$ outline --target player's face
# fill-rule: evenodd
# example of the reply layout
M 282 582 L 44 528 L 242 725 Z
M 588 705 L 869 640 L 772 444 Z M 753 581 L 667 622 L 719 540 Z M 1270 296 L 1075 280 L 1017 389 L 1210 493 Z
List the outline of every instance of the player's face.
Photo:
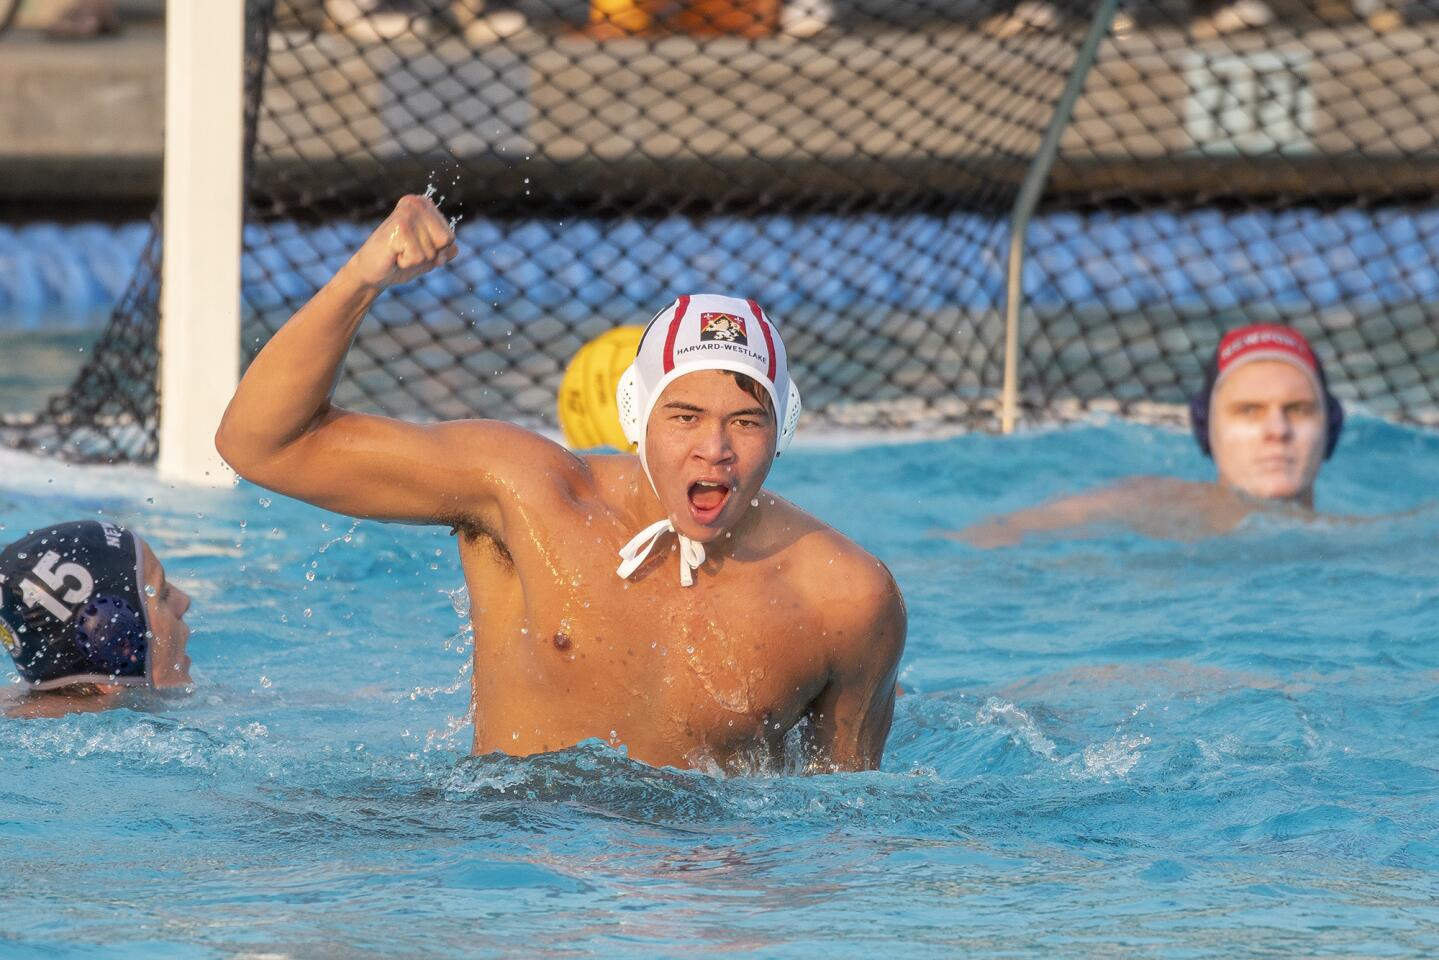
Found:
M 1312 499 L 1312 488 L 1323 459 L 1326 426 L 1323 404 L 1312 378 L 1288 362 L 1273 360 L 1255 360 L 1225 376 L 1212 399 L 1210 426 L 1211 445 L 1221 484 L 1258 498 L 1300 500 L 1308 505 Z
M 191 662 L 186 650 L 190 631 L 183 618 L 190 605 L 190 597 L 168 579 L 162 565 L 145 540 L 139 539 L 143 560 L 144 582 L 143 590 L 151 636 L 148 649 L 148 662 L 152 685 L 158 688 L 190 685 L 191 681 L 189 670 Z
M 773 461 L 778 427 L 769 405 L 746 392 L 729 372 L 700 371 L 679 377 L 663 391 L 650 417 L 645 440 L 647 461 L 659 500 L 680 533 L 700 543 L 713 541 L 736 524 L 758 494 Z

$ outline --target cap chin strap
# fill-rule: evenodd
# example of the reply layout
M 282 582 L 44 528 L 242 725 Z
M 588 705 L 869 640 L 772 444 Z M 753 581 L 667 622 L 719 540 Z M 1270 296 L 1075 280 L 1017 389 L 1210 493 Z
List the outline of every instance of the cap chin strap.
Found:
M 706 556 L 703 545 L 679 533 L 670 519 L 665 518 L 644 528 L 619 551 L 622 562 L 616 571 L 622 579 L 628 579 L 648 558 L 665 533 L 673 532 L 677 536 L 680 550 L 679 579 L 682 586 L 688 587 L 694 584 L 694 572 L 704 563 Z
M 678 540 L 680 551 L 679 578 L 682 586 L 688 587 L 694 584 L 694 572 L 705 562 L 706 554 L 703 545 L 685 536 L 676 529 L 672 521 L 667 518 L 647 526 L 632 538 L 619 552 L 622 561 L 616 572 L 623 579 L 627 579 L 643 565 L 665 533 L 673 532 Z M 636 446 L 644 473 L 658 496 L 648 465 L 643 442 L 643 426 L 645 410 L 641 410 L 636 370 L 633 364 L 622 374 L 617 390 L 617 401 L 622 428 L 628 441 Z M 777 432 L 776 457 L 787 447 L 797 428 L 801 403 L 799 391 L 790 380 L 781 423 Z
M 671 520 L 667 517 L 647 526 L 634 536 L 619 552 L 622 561 L 616 572 L 623 579 L 628 579 L 648 558 L 665 533 L 674 532 L 679 544 L 679 578 L 681 586 L 688 587 L 694 584 L 694 572 L 704 563 L 706 556 L 703 545 L 681 534 Z M 641 443 L 639 453 L 642 468 L 654 492 L 658 495 Z

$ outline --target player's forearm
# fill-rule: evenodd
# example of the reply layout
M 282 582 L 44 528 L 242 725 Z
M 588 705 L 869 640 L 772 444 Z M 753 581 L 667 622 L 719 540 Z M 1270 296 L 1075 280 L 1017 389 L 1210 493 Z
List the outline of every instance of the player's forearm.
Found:
M 1018 544 L 1027 534 L 1051 532 L 1081 525 L 1106 518 L 1106 505 L 1089 496 L 1081 495 L 1018 511 L 973 525 L 951 536 L 982 549 Z
M 272 459 L 316 424 L 327 408 L 355 333 L 379 291 L 375 287 L 356 281 L 347 265 L 275 334 L 249 367 L 230 402 L 216 437 L 217 450 L 241 474 Z

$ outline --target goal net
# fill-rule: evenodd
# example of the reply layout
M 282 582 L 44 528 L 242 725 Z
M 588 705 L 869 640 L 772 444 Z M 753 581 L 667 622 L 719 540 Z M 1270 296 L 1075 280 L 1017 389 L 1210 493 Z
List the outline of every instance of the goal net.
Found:
M 248 4 L 243 346 L 247 358 L 340 266 L 403 193 L 430 191 L 454 223 L 463 254 L 448 267 L 384 295 L 360 330 L 336 398 L 342 405 L 422 420 L 483 416 L 552 425 L 556 390 L 567 361 L 585 341 L 618 324 L 642 323 L 680 292 L 732 292 L 757 299 L 783 327 L 809 415 L 840 425 L 991 424 L 1004 370 L 1005 273 L 1012 211 L 1098 4 L 948 0 L 383 0 L 253 0 Z M 1097 408 L 1155 416 L 1178 411 L 1225 328 L 1264 319 L 1294 324 L 1312 338 L 1338 395 L 1391 418 L 1439 423 L 1439 141 L 1439 20 L 1383 0 L 1213 3 L 1137 0 L 1121 7 L 1084 86 L 1028 232 L 1018 359 L 1021 409 L 1034 418 Z M 85 460 L 150 460 L 156 455 L 158 239 L 74 385 L 28 421 L 4 426 L 9 443 Z

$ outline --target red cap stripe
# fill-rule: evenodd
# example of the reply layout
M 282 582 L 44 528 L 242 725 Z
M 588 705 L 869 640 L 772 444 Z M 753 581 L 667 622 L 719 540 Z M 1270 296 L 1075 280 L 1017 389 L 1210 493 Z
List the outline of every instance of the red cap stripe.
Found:
M 674 316 L 668 329 L 663 356 L 663 371 L 666 375 L 674 369 L 674 348 L 682 319 L 687 310 L 691 297 L 683 294 L 678 300 Z
M 748 299 L 747 303 L 758 321 L 766 343 L 768 358 L 768 367 L 767 376 L 771 384 L 775 382 L 776 365 L 775 348 L 773 338 L 769 324 L 765 317 L 762 309 L 754 299 Z
M 1255 324 L 1231 331 L 1222 338 L 1216 356 L 1218 373 L 1222 374 L 1249 355 L 1262 352 L 1279 353 L 1292 357 L 1312 372 L 1317 372 L 1317 362 L 1308 341 L 1297 331 L 1291 328 L 1274 324 Z

